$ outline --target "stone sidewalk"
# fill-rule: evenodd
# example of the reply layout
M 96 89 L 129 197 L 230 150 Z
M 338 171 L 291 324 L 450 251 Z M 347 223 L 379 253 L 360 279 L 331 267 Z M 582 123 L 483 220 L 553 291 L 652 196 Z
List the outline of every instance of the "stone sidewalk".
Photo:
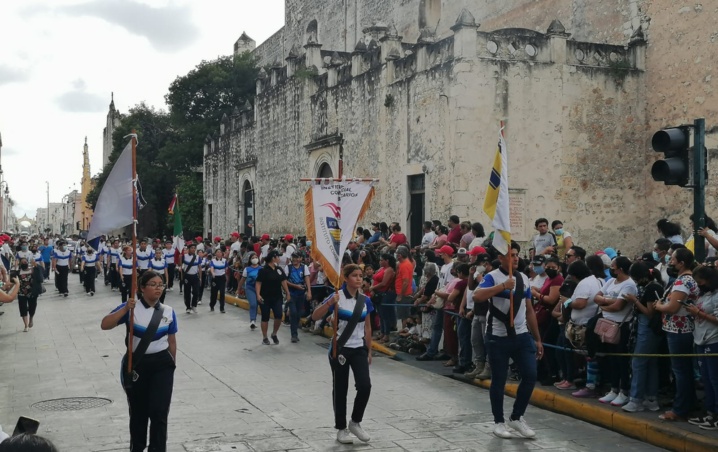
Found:
M 271 451 L 294 450 L 498 451 L 544 450 L 554 451 L 651 451 L 657 448 L 593 425 L 530 406 L 526 421 L 537 430 L 537 440 L 501 440 L 491 435 L 493 425 L 487 391 L 376 355 L 372 367 L 372 395 L 363 425 L 373 438 L 369 444 L 339 445 L 335 440 L 331 402 L 331 376 L 327 360 L 326 339 L 300 333 L 301 343 L 290 344 L 288 328 L 282 327 L 279 346 L 261 346 L 261 333 L 250 331 L 247 312 L 228 305 L 227 314 L 209 313 L 207 292 L 197 315 L 186 315 L 178 291 L 167 295 L 167 303 L 178 311 L 178 361 L 170 419 L 169 452 Z M 98 326 L 103 315 L 120 303 L 119 294 L 100 286 L 95 297 L 85 297 L 75 275 L 71 275 L 71 295 L 67 299 L 56 296 L 51 285 L 40 300 L 34 328 L 23 334 L 16 302 L 2 307 L 6 314 L 0 317 L 0 423 L 9 431 L 20 414 L 40 420 L 40 434 L 50 438 L 63 451 L 128 451 L 128 408 L 118 379 L 119 363 L 123 350 L 123 328 L 102 332 Z M 32 405 L 48 400 L 84 397 L 108 399 L 110 403 L 94 408 L 65 411 L 43 411 Z M 509 411 L 512 400 L 507 397 L 505 405 Z M 75 408 L 79 406 L 63 404 L 60 408 Z

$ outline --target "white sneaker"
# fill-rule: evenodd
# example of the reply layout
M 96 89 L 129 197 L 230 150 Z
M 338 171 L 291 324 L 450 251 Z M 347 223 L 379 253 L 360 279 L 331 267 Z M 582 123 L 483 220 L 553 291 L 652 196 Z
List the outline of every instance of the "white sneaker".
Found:
M 359 423 L 355 423 L 354 421 L 350 421 L 348 425 L 349 431 L 356 436 L 359 440 L 363 442 L 367 442 L 371 439 L 370 435 L 365 432 Z
M 632 400 L 621 408 L 625 411 L 633 413 L 634 412 L 641 412 L 645 410 L 646 408 L 643 402 L 637 402 Z
M 337 440 L 339 443 L 346 444 L 353 444 L 353 440 L 351 437 L 348 429 L 342 429 L 337 431 Z
M 643 406 L 648 410 L 654 412 L 656 412 L 660 410 L 660 405 L 657 400 L 644 400 L 643 402 Z
M 500 438 L 506 439 L 510 439 L 514 437 L 513 436 L 508 430 L 505 423 L 496 423 L 493 431 L 494 435 Z
M 510 419 L 506 423 L 508 427 L 514 430 L 518 433 L 525 438 L 532 438 L 536 435 L 535 431 L 530 428 L 526 423 L 523 416 L 519 420 L 515 421 Z
M 628 396 L 621 392 L 618 395 L 611 403 L 612 406 L 622 406 L 626 404 L 630 399 Z
M 599 398 L 599 402 L 604 403 L 609 403 L 611 402 L 618 397 L 618 393 L 614 392 L 615 391 L 610 391 L 603 397 Z
M 196 314 L 197 313 L 197 309 L 198 308 L 194 307 L 192 308 L 192 312 Z

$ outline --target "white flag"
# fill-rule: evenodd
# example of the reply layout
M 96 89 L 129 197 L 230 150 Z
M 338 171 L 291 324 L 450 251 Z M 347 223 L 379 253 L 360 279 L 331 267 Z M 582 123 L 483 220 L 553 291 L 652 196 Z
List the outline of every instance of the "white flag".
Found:
M 132 185 L 132 146 L 130 141 L 124 149 L 112 169 L 99 195 L 91 222 L 87 240 L 91 240 L 102 235 L 106 235 L 116 229 L 129 225 L 133 223 L 133 206 Z
M 498 148 L 496 153 L 487 189 L 484 206 L 484 211 L 491 219 L 495 232 L 493 238 L 493 246 L 501 255 L 506 255 L 509 251 L 511 246 L 510 213 L 508 183 L 508 160 L 506 143 L 503 134 L 504 125 L 501 121 L 499 136 Z
M 340 271 L 342 258 L 353 235 L 357 223 L 367 211 L 374 194 L 374 190 L 371 183 L 359 181 L 346 180 L 346 181 L 315 184 L 310 187 L 305 196 L 305 211 L 308 236 L 312 241 L 312 258 L 322 261 L 326 278 L 337 286 L 341 280 Z

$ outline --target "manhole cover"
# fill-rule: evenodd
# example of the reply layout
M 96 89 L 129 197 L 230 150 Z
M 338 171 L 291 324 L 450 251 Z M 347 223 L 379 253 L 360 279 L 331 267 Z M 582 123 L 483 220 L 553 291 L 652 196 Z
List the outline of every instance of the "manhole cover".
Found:
M 30 407 L 43 411 L 75 411 L 96 408 L 112 403 L 112 400 L 104 398 L 90 397 L 77 397 L 73 398 L 65 398 L 42 401 L 34 404 Z

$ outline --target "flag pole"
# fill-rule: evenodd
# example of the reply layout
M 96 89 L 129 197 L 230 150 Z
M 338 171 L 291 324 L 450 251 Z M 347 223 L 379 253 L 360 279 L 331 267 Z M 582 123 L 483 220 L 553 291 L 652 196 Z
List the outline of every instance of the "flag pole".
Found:
M 512 327 L 514 326 L 514 289 L 511 289 L 509 292 L 510 309 L 509 310 L 509 326 Z M 508 276 L 510 280 L 513 276 L 513 261 L 511 244 L 509 243 L 508 253 L 509 261 Z
M 334 310 L 333 323 L 332 350 L 333 359 L 337 360 L 337 349 L 338 327 L 338 323 L 339 307 L 337 303 Z M 341 157 L 338 162 L 338 178 L 340 181 L 343 177 L 343 160 Z M 337 273 L 339 274 L 339 278 L 337 281 L 335 290 L 338 295 L 341 285 L 338 281 L 341 281 L 341 259 Z M 341 195 L 338 195 L 336 199 L 341 200 Z
M 131 285 L 129 299 L 135 299 L 137 288 L 137 258 L 136 254 L 137 244 L 137 187 L 136 183 L 137 179 L 136 166 L 136 153 L 137 137 L 136 132 L 133 128 L 131 141 L 132 145 L 131 149 L 132 163 L 132 198 L 133 212 L 132 235 L 132 255 L 133 257 Z M 132 372 L 133 342 L 134 326 L 134 308 L 129 310 L 129 327 L 128 354 L 127 370 L 128 374 Z

